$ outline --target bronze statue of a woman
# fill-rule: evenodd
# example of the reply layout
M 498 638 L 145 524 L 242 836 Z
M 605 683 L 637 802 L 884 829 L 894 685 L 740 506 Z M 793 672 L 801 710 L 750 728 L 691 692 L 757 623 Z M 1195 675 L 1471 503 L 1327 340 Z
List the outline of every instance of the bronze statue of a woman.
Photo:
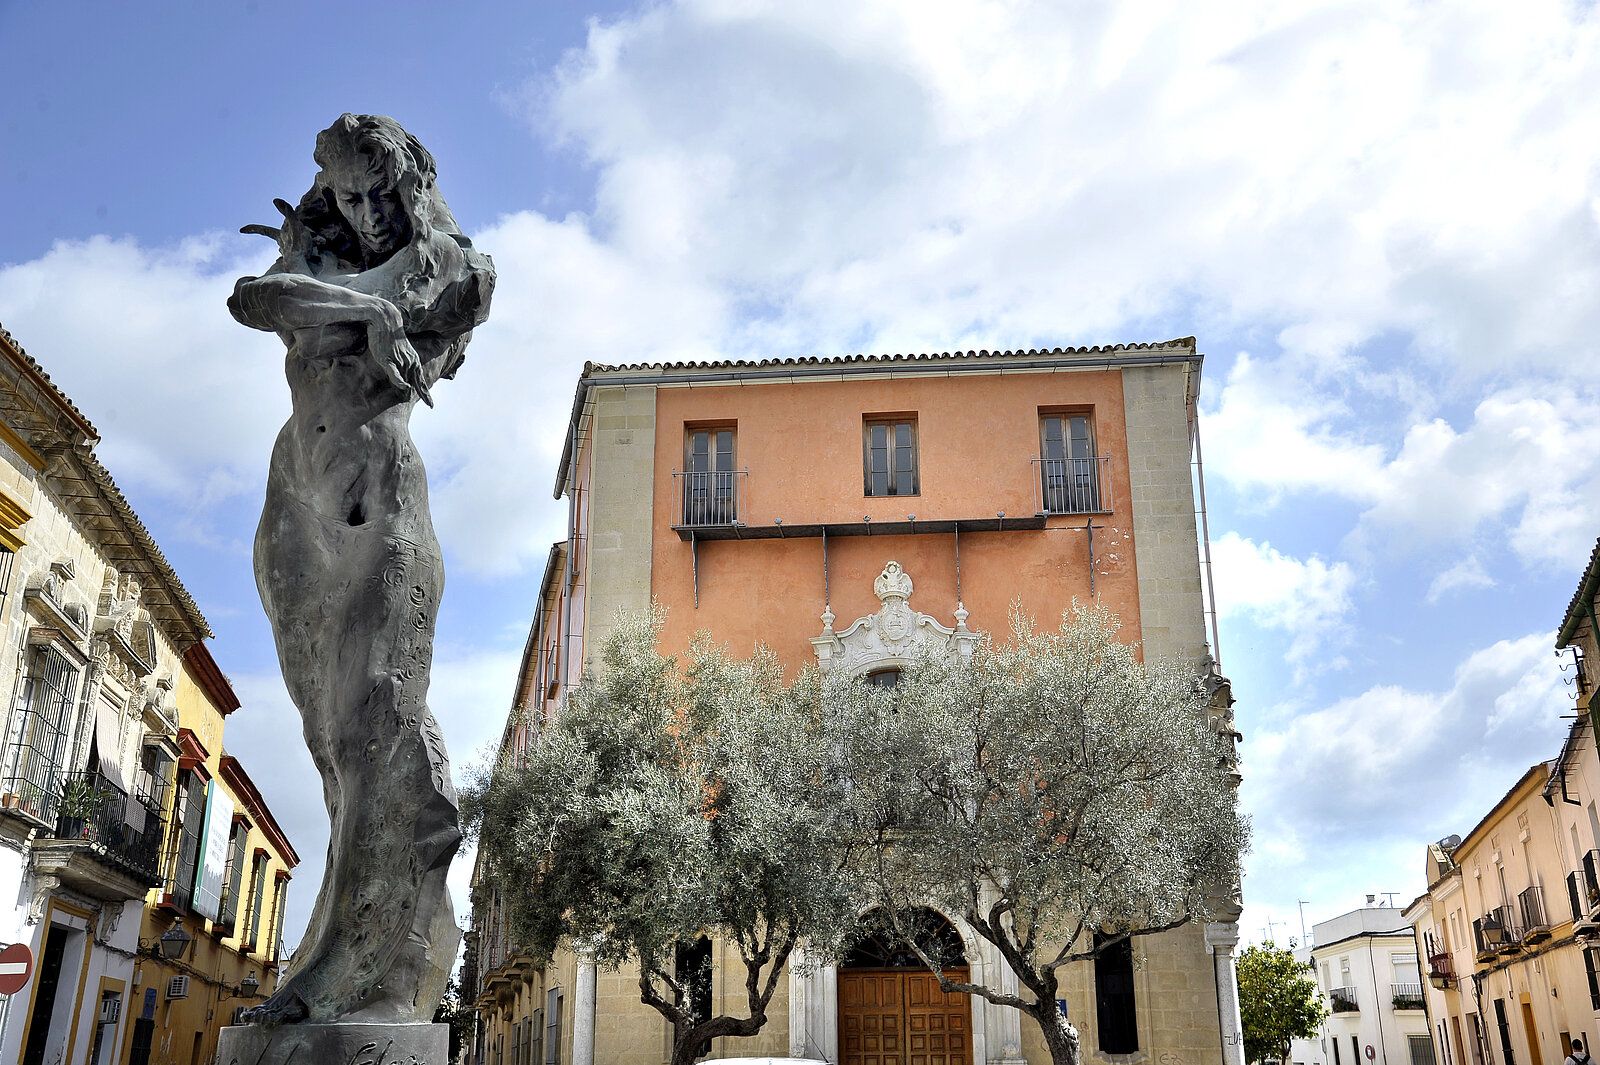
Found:
M 289 692 L 303 719 L 305 738 L 321 777 L 332 827 L 325 874 L 306 934 L 281 985 L 267 1002 L 244 1015 L 247 1024 L 414 1024 L 432 1019 L 460 941 L 445 880 L 460 839 L 457 806 L 441 735 L 425 701 L 444 571 L 430 516 L 425 470 L 408 430 L 416 400 L 432 404 L 431 388 L 459 368 L 472 329 L 486 320 L 495 277 L 492 263 L 463 236 L 435 186 L 435 162 L 419 142 L 388 117 L 345 114 L 317 137 L 315 159 L 322 169 L 296 208 L 277 200 L 283 226 L 245 228 L 277 237 L 282 255 L 266 275 L 239 279 L 228 307 L 238 322 L 282 337 L 293 409 L 274 446 L 254 555 L 255 574 Z

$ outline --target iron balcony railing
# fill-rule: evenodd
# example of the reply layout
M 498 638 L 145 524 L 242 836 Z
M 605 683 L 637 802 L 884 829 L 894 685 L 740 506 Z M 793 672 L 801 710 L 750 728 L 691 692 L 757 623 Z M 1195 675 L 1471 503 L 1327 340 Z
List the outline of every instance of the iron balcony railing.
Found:
M 160 807 L 143 796 L 128 796 L 98 772 L 87 771 L 69 775 L 63 785 L 57 814 L 55 836 L 60 840 L 86 842 L 97 857 L 153 887 L 161 883 L 160 864 L 164 827 Z
M 1587 916 L 1594 916 L 1600 909 L 1600 850 L 1590 850 L 1583 855 L 1581 886 L 1583 890 L 1582 900 L 1587 908 Z
M 1500 931 L 1495 949 L 1504 952 L 1519 949 L 1522 937 L 1522 928 L 1514 907 L 1510 906 L 1503 906 L 1492 909 L 1487 917 L 1492 923 L 1485 928 L 1492 928 L 1497 924 Z
M 1088 514 L 1109 512 L 1111 508 L 1109 456 L 1080 458 L 1041 458 L 1032 460 L 1035 468 L 1035 481 L 1039 488 L 1039 514 Z
M 1580 886 L 1582 874 L 1575 871 L 1567 874 L 1566 879 L 1567 892 L 1573 923 L 1584 921 L 1587 917 L 1587 909 L 1581 900 L 1585 897 L 1585 889 Z
M 673 477 L 678 486 L 677 496 L 680 502 L 678 527 L 709 527 L 734 525 L 739 520 L 742 484 L 748 473 L 747 469 L 738 471 L 674 472 Z
M 1359 1008 L 1355 987 L 1347 986 L 1332 989 L 1328 992 L 1332 1011 L 1334 1013 L 1357 1012 Z
M 1543 905 L 1541 888 L 1535 886 L 1531 886 L 1518 894 L 1518 910 L 1521 920 L 1522 939 L 1535 942 L 1550 937 L 1551 925 Z
M 1453 959 L 1450 953 L 1443 951 L 1436 951 L 1428 956 L 1428 979 L 1436 988 L 1443 989 L 1450 986 L 1454 978 Z
M 1402 983 L 1391 985 L 1391 995 L 1392 1005 L 1395 1010 L 1419 1010 L 1424 1008 L 1422 987 L 1420 983 Z

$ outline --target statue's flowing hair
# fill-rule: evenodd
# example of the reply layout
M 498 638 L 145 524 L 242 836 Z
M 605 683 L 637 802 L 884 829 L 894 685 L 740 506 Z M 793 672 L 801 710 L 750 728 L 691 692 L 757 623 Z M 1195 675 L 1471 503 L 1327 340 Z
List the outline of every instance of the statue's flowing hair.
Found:
M 310 228 L 340 227 L 350 235 L 346 248 L 359 249 L 357 237 L 337 209 L 328 171 L 354 163 L 396 190 L 411 227 L 410 249 L 416 261 L 402 278 L 403 293 L 424 292 L 442 268 L 431 238 L 436 231 L 449 236 L 465 246 L 470 246 L 437 189 L 435 160 L 423 145 L 390 117 L 345 113 L 317 136 L 314 157 L 321 169 L 301 204 L 301 212 L 316 211 L 318 218 L 303 217 Z M 401 311 L 410 311 L 402 296 Z

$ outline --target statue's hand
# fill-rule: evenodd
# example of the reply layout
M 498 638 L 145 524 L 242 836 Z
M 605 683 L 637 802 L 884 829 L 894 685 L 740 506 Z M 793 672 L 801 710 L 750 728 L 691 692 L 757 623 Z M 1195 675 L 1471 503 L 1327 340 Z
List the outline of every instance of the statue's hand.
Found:
M 389 302 L 380 298 L 376 302 L 382 306 L 375 320 L 368 324 L 368 349 L 380 369 L 395 387 L 407 395 L 414 393 L 431 407 L 433 402 L 424 376 L 420 358 L 404 330 L 400 312 Z

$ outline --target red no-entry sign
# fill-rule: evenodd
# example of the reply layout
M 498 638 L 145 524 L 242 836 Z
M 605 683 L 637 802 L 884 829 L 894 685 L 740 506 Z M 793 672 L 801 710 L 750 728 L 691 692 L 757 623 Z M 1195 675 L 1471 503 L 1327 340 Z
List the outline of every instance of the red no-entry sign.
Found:
M 0 949 L 0 995 L 14 994 L 25 986 L 32 972 L 33 966 L 33 957 L 28 945 L 21 943 L 15 943 Z

